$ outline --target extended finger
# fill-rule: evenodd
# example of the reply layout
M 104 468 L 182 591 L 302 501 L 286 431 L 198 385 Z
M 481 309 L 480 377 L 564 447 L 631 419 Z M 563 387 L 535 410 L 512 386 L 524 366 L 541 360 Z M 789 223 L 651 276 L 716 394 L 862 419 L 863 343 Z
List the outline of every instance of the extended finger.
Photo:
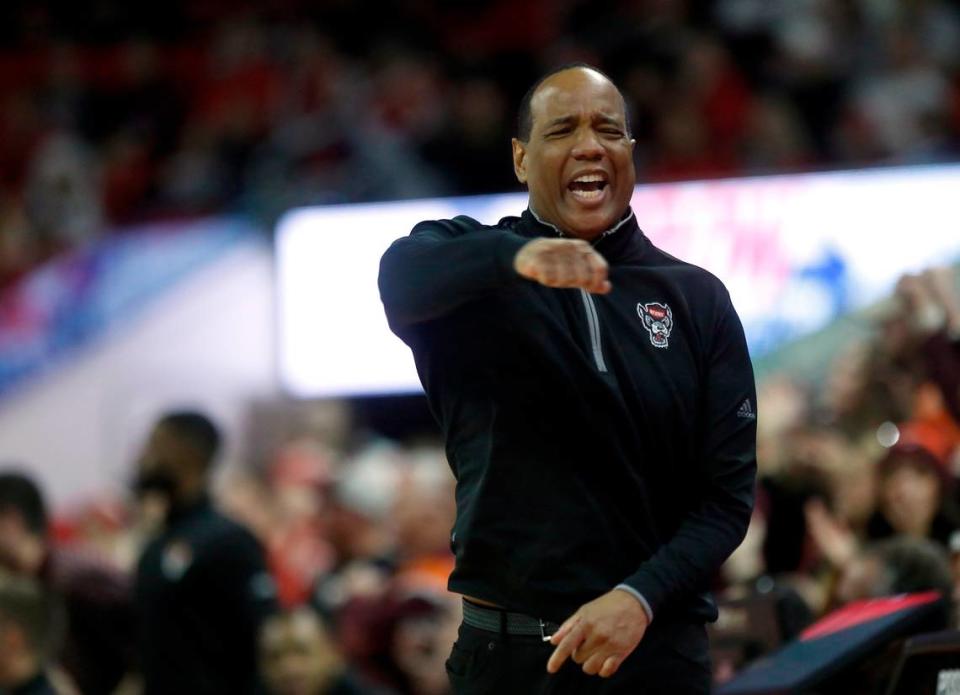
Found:
M 556 673 L 579 645 L 583 640 L 584 636 L 579 623 L 569 631 L 562 639 L 550 657 L 547 664 L 547 671 L 551 673 Z
M 618 669 L 622 661 L 622 657 L 615 655 L 607 657 L 599 671 L 599 676 L 603 678 L 608 678 L 614 674 Z
M 603 654 L 609 654 L 610 650 L 610 637 L 597 630 L 593 630 L 588 633 L 585 629 L 583 641 L 578 646 L 573 654 L 574 661 L 583 665 L 596 655 Z M 598 671 L 602 664 L 602 660 L 597 665 Z
M 591 656 L 582 664 L 582 671 L 588 675 L 597 675 L 601 670 L 608 658 L 607 654 L 600 653 L 596 653 Z

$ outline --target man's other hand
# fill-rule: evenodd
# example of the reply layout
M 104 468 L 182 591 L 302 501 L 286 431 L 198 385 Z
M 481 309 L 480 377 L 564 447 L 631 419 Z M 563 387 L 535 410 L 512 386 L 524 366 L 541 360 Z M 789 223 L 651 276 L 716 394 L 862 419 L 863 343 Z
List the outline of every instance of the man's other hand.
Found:
M 598 675 L 605 678 L 613 675 L 621 664 L 640 642 L 649 624 L 647 614 L 639 601 L 627 592 L 615 589 L 584 605 L 561 625 L 550 641 L 556 648 L 547 662 L 547 671 L 555 674 L 569 657 L 582 666 L 582 670 L 589 675 Z
M 578 239 L 553 239 L 541 238 L 528 242 L 519 250 L 514 260 L 514 268 L 519 275 L 549 287 L 562 288 L 581 288 L 593 293 L 604 294 L 610 291 L 611 285 L 608 279 L 608 265 L 604 258 L 586 241 Z

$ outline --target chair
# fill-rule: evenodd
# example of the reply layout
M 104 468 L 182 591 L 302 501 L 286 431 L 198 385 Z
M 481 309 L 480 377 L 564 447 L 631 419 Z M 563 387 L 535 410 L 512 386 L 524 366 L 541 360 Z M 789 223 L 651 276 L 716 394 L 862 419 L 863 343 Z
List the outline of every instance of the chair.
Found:
M 906 640 L 898 662 L 885 695 L 949 695 L 960 692 L 960 631 L 954 630 L 943 631 L 918 635 Z

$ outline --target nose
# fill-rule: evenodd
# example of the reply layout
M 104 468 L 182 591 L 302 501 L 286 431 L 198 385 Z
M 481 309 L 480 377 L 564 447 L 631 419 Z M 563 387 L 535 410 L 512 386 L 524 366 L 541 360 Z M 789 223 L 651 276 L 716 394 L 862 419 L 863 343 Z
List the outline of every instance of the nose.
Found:
M 592 128 L 583 128 L 578 134 L 574 147 L 571 153 L 574 159 L 585 161 L 595 161 L 603 157 L 605 151 L 597 135 Z

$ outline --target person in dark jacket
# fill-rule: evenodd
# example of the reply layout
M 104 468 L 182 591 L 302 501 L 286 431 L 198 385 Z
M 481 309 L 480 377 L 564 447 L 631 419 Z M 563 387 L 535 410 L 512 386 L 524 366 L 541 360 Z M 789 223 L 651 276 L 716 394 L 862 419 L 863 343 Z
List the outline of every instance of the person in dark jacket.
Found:
M 716 607 L 707 590 L 715 571 L 743 539 L 754 501 L 756 409 L 754 380 L 741 325 L 724 285 L 711 274 L 656 249 L 640 229 L 630 204 L 635 182 L 633 147 L 622 96 L 605 74 L 583 65 L 556 69 L 534 85 L 523 100 L 513 151 L 515 174 L 529 190 L 529 209 L 489 227 L 467 217 L 423 222 L 385 251 L 378 282 L 389 326 L 411 349 L 431 408 L 445 436 L 447 456 L 457 479 L 457 517 L 450 540 L 457 559 L 448 587 L 464 596 L 464 621 L 446 667 L 456 693 L 641 692 L 707 693 L 711 682 L 704 622 L 717 619 Z
M 159 534 L 146 547 L 138 562 L 134 594 L 140 625 L 139 655 L 145 695 L 170 695 L 174 693 L 197 695 L 240 695 L 259 692 L 260 684 L 257 666 L 257 637 L 262 620 L 275 610 L 275 591 L 267 570 L 263 548 L 249 530 L 219 513 L 212 505 L 207 493 L 209 474 L 220 443 L 219 431 L 207 417 L 197 412 L 178 412 L 165 415 L 154 427 L 139 462 L 138 488 L 142 495 L 158 495 L 168 508 Z

